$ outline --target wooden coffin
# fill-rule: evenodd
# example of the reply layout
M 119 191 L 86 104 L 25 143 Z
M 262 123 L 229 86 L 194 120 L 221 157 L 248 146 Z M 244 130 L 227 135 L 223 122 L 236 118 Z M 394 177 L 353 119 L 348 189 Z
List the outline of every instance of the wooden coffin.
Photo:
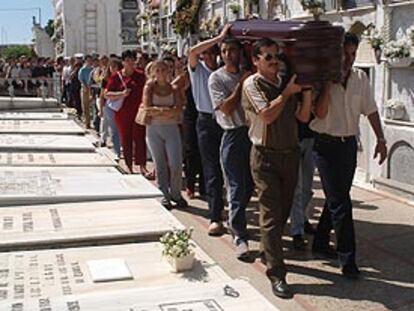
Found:
M 329 80 L 338 81 L 341 76 L 341 70 L 342 48 L 344 32 L 343 28 L 339 26 L 334 26 L 326 21 L 311 21 L 307 22 L 297 21 L 278 21 L 256 19 L 252 20 L 238 20 L 232 23 L 230 31 L 231 35 L 250 44 L 258 39 L 266 37 L 270 38 L 278 42 L 286 55 L 293 72 L 297 74 L 297 82 L 302 83 L 310 83 Z

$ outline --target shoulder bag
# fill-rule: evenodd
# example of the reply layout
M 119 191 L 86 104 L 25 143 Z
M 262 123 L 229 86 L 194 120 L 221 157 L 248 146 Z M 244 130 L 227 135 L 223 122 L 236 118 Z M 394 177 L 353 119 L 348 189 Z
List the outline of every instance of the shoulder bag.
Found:
M 122 97 L 115 100 L 111 100 L 109 99 L 107 104 L 109 108 L 115 111 L 119 111 L 122 107 L 125 99 L 125 97 Z M 127 88 L 127 87 L 119 71 L 117 73 L 125 91 Z

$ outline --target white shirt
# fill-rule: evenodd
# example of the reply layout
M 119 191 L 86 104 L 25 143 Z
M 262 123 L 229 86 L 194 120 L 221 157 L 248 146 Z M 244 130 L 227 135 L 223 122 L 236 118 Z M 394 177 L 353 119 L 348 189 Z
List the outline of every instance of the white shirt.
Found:
M 62 78 L 65 83 L 66 84 L 70 83 L 70 77 L 72 69 L 73 68 L 69 65 L 67 65 L 63 67 L 62 74 Z
M 211 101 L 213 106 L 215 110 L 216 120 L 219 125 L 225 130 L 234 129 L 239 127 L 246 126 L 245 115 L 241 102 L 237 103 L 237 104 L 231 115 L 227 115 L 220 110 L 219 107 L 225 99 L 229 97 L 233 92 L 237 85 L 240 81 L 241 77 L 241 73 L 231 73 L 226 71 L 224 67 L 221 67 L 210 75 L 208 82 L 209 89 Z
M 324 119 L 315 118 L 310 124 L 310 128 L 317 133 L 341 137 L 342 136 L 353 136 L 358 134 L 359 130 L 359 120 L 361 114 L 367 116 L 377 111 L 377 107 L 368 78 L 365 73 L 361 70 L 353 68 L 348 79 L 346 90 L 341 83 L 333 84 L 330 89 L 331 103 L 328 109 L 328 113 Z

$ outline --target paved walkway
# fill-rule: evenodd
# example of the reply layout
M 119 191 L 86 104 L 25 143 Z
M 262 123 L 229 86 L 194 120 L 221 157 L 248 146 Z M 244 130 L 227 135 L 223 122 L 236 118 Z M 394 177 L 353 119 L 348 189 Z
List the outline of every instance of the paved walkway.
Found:
M 195 241 L 233 278 L 245 278 L 281 310 L 287 311 L 294 310 L 367 310 L 372 311 L 389 310 L 408 311 L 414 309 L 414 206 L 377 191 L 370 191 L 354 185 L 352 193 L 357 240 L 357 261 L 364 276 L 358 281 L 347 281 L 340 276 L 336 261 L 316 259 L 309 250 L 301 253 L 291 249 L 291 238 L 285 234 L 284 240 L 286 249 L 286 255 L 289 272 L 288 280 L 296 294 L 292 300 L 282 300 L 274 297 L 264 273 L 265 269 L 258 259 L 260 233 L 258 223 L 257 199 L 252 200 L 248 210 L 249 225 L 252 238 L 251 248 L 255 260 L 250 263 L 243 263 L 236 260 L 230 234 L 219 238 L 207 237 L 207 206 L 205 202 L 197 199 L 190 201 L 191 207 L 185 210 L 173 210 L 174 215 L 184 224 L 195 228 L 194 237 Z M 316 225 L 324 200 L 317 176 L 314 183 L 315 191 L 313 202 L 315 209 L 314 217 L 311 221 Z M 309 245 L 312 239 L 308 236 Z

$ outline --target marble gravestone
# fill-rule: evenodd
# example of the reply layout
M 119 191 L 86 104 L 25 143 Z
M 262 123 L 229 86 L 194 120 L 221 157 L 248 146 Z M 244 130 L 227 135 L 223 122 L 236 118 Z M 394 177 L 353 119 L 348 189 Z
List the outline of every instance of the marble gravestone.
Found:
M 81 152 L 94 152 L 95 148 L 89 139 L 83 136 L 77 135 L 49 135 L 45 134 L 41 135 L 37 134 L 2 134 L 0 137 L 0 151 L 39 151 L 43 152 L 54 151 L 63 152 L 61 151 L 72 152 L 76 151 Z
M 37 152 L 0 152 L 0 166 L 55 166 L 53 167 L 62 166 L 118 166 L 116 162 L 103 152 L 91 153 L 67 153 L 49 152 L 45 153 Z
M 0 110 L 5 110 L 9 111 L 14 110 L 25 110 L 38 109 L 55 108 L 59 107 L 58 101 L 52 98 L 48 98 L 42 99 L 44 98 L 24 97 L 0 97 Z
M 122 175 L 115 168 L 105 167 L 66 167 L 42 168 L 20 167 L 0 167 L 0 206 L 30 204 L 42 204 L 116 199 L 139 198 L 148 198 L 161 196 L 161 192 L 147 180 L 140 175 Z
M 101 292 L 93 292 L 88 294 L 53 297 L 42 296 L 20 302 L 7 301 L 0 304 L 1 310 L 8 311 L 41 311 L 45 310 L 52 311 L 119 311 L 123 310 L 128 311 L 254 311 L 278 311 L 279 309 L 271 304 L 254 288 L 245 280 L 230 280 L 221 282 L 189 284 L 178 286 L 173 285 L 153 287 L 142 289 L 131 289 Z
M 68 114 L 63 112 L 55 112 L 57 113 L 49 112 L 0 112 L 0 120 L 65 120 L 69 118 Z
M 176 228 L 180 229 L 184 228 L 179 221 L 158 202 L 153 199 L 141 199 L 137 200 L 125 200 L 103 201 L 46 205 L 4 207 L 0 208 L 0 251 L 8 250 L 25 250 L 50 247 L 54 245 L 88 245 L 110 241 L 114 244 L 119 241 L 125 242 L 157 240 L 163 234 Z
M 77 135 L 79 134 L 83 134 L 87 131 L 79 125 L 73 120 L 0 120 L 0 134 L 25 134 L 23 133 L 32 134 L 73 134 Z
M 51 299 L 64 296 L 70 299 L 71 295 L 98 293 L 105 295 L 108 291 L 173 285 L 178 289 L 186 285 L 195 286 L 200 283 L 221 282 L 229 282 L 229 278 L 221 268 L 197 246 L 194 248 L 196 260 L 193 270 L 182 273 L 174 273 L 170 271 L 171 267 L 162 256 L 162 244 L 157 242 L 118 245 L 114 246 L 107 246 L 72 248 L 35 251 L 0 253 L 0 279 L 3 285 L 0 289 L 0 305 L 5 302 L 19 303 L 25 300 L 34 299 L 38 305 L 38 299 L 47 298 Z M 132 277 L 123 281 L 113 282 L 101 282 L 97 279 L 93 280 L 89 267 L 98 261 L 106 261 L 124 261 L 125 267 L 130 273 Z M 99 272 L 99 267 L 93 271 L 94 279 L 106 275 L 106 271 Z M 100 265 L 107 270 L 109 265 Z M 100 308 L 84 310 L 101 310 Z

